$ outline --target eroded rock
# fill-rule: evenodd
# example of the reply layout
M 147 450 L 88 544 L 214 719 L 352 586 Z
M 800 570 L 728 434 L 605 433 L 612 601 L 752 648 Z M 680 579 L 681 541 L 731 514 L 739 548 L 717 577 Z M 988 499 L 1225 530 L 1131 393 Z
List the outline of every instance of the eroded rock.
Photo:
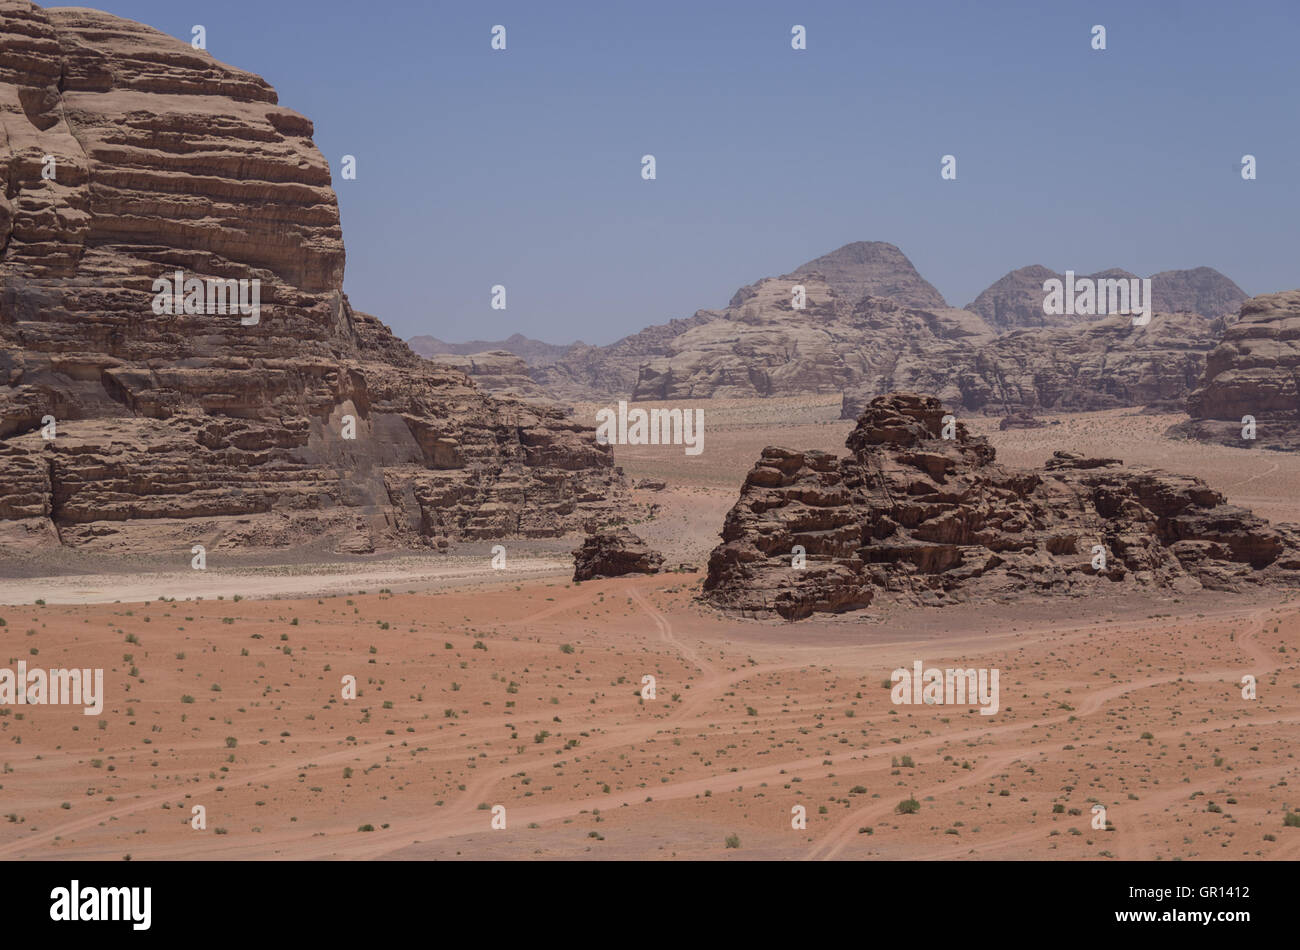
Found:
M 996 463 L 994 448 L 956 422 L 951 439 L 942 438 L 945 408 L 937 398 L 909 393 L 893 393 L 873 398 L 847 440 L 848 456 L 768 447 L 747 477 L 737 503 L 726 516 L 721 543 L 711 554 L 704 591 L 712 604 L 757 615 L 774 614 L 789 618 L 864 608 L 880 598 L 928 606 L 987 599 L 1017 600 L 1048 595 L 1100 595 L 1113 590 L 1235 590 L 1252 583 L 1300 584 L 1300 529 L 1273 525 L 1228 502 L 1199 479 L 1059 451 L 1040 471 L 1010 470 Z

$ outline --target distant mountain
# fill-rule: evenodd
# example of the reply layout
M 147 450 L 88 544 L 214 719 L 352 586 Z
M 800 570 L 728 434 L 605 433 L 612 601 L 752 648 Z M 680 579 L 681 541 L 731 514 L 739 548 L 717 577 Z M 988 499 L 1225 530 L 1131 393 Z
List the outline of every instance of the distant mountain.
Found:
M 1052 315 L 1043 313 L 1044 281 L 1054 278 L 1064 281 L 1065 276 L 1039 264 L 1013 270 L 988 287 L 966 308 L 979 314 L 999 331 L 1029 327 L 1065 327 L 1102 319 L 1105 315 L 1090 316 L 1066 314 Z M 1248 296 L 1234 282 L 1213 268 L 1199 267 L 1194 269 L 1165 271 L 1151 276 L 1152 311 L 1168 313 L 1189 312 L 1213 319 L 1236 313 Z M 1111 269 L 1093 274 L 1078 274 L 1075 279 L 1130 279 L 1138 276 L 1122 269 Z
M 932 355 L 925 363 L 932 370 L 942 366 L 946 388 L 928 390 L 943 393 L 945 402 L 972 411 L 994 414 L 1083 411 L 1150 405 L 1182 406 L 1204 372 L 1208 355 L 1217 344 L 1216 324 L 1194 313 L 1155 313 L 1147 326 L 1134 326 L 1130 317 L 1118 314 L 1068 327 L 1021 328 L 954 353 Z M 856 420 L 873 398 L 887 391 L 894 380 L 865 378 L 860 385 L 845 388 L 840 418 Z
M 415 336 L 408 340 L 408 346 L 416 353 L 427 358 L 439 354 L 450 354 L 462 356 L 484 353 L 505 351 L 520 357 L 530 366 L 550 365 L 577 347 L 586 347 L 581 341 L 565 345 L 557 345 L 529 338 L 519 333 L 515 333 L 504 341 L 486 341 L 478 340 L 461 343 L 449 343 L 428 335 Z
M 572 402 L 623 397 L 654 400 L 844 393 L 844 412 L 851 417 L 876 394 L 902 389 L 933 393 L 950 404 L 982 412 L 1065 411 L 1154 404 L 1178 405 L 1197 384 L 1209 353 L 1233 321 L 1245 294 L 1236 284 L 1212 267 L 1167 271 L 1151 276 L 1154 322 L 1135 328 L 1127 318 L 1043 314 L 1044 280 L 1065 277 L 1038 264 L 1012 271 L 985 290 L 967 309 L 952 308 L 894 244 L 864 240 L 848 244 L 777 277 L 766 277 L 737 290 L 726 307 L 654 325 L 606 346 L 545 344 L 516 334 L 507 341 L 450 344 L 420 336 L 409 342 L 418 354 L 458 354 L 458 365 L 488 391 L 520 395 L 530 390 L 517 368 L 487 350 L 508 350 L 527 361 L 527 375 L 554 398 Z M 1114 269 L 1084 276 L 1094 279 L 1133 279 L 1129 271 Z M 806 307 L 794 308 L 794 286 L 804 287 Z
M 699 399 L 711 394 L 760 395 L 814 391 L 834 392 L 844 381 L 856 378 L 855 365 L 866 359 L 851 352 L 865 345 L 873 350 L 872 360 L 892 358 L 893 351 L 912 344 L 872 336 L 873 319 L 850 316 L 854 306 L 870 297 L 879 302 L 870 311 L 918 309 L 911 317 L 889 317 L 884 322 L 897 331 L 900 319 L 926 339 L 990 336 L 991 331 L 978 316 L 951 308 L 895 245 L 883 242 L 854 242 L 802 265 L 786 276 L 764 278 L 737 291 L 723 310 L 700 310 L 688 318 L 655 325 L 603 347 L 577 346 L 549 366 L 536 368 L 532 375 L 558 397 L 571 399 L 634 394 L 640 398 L 676 398 L 687 393 Z M 792 287 L 807 285 L 810 309 L 797 312 L 790 306 Z M 833 312 L 836 325 L 828 339 L 825 318 Z
M 853 304 L 867 296 L 888 297 L 908 307 L 927 309 L 943 309 L 949 307 L 942 295 L 918 273 L 910 261 L 898 247 L 885 242 L 854 242 L 806 263 L 795 269 L 792 276 L 820 274 L 837 295 Z M 739 301 L 733 297 L 732 306 Z

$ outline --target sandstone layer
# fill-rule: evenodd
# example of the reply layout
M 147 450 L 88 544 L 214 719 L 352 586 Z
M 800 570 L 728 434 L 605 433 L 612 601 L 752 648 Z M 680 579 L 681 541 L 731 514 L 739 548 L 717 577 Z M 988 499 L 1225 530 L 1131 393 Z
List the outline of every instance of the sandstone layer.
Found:
M 1012 271 L 985 289 L 966 309 L 979 314 L 999 331 L 1027 327 L 1051 327 L 1072 326 L 1102 319 L 1105 315 L 1045 314 L 1043 310 L 1045 295 L 1043 282 L 1053 278 L 1064 281 L 1065 276 L 1040 265 L 1033 265 Z M 1193 269 L 1165 271 L 1151 276 L 1151 310 L 1168 313 L 1196 313 L 1211 320 L 1236 313 L 1247 295 L 1231 280 L 1213 268 L 1198 267 Z M 1076 280 L 1085 277 L 1093 280 L 1134 278 L 1138 276 L 1122 269 L 1109 269 L 1095 274 L 1077 275 Z
M 823 276 L 813 273 L 764 279 L 737 296 L 726 310 L 709 314 L 709 319 L 679 334 L 665 348 L 665 353 L 642 364 L 633 395 L 634 399 L 659 400 L 838 393 L 856 385 L 945 390 L 950 365 L 963 359 L 973 343 L 992 339 L 991 330 L 975 314 L 950 308 L 920 309 L 906 306 L 891 298 L 869 296 L 853 302 L 836 291 Z M 793 287 L 804 287 L 804 308 L 794 308 Z
M 847 440 L 848 456 L 768 447 L 746 478 L 739 500 L 726 517 L 720 545 L 712 552 L 704 588 L 706 600 L 720 607 L 796 619 L 818 612 L 864 609 L 878 597 L 931 606 L 970 600 L 1019 600 L 1049 595 L 1102 596 L 1116 590 L 1235 590 L 1252 583 L 1300 584 L 1300 528 L 1273 525 L 1228 502 L 1199 479 L 1059 452 L 1038 471 L 1011 470 L 996 463 L 993 447 L 955 422 L 945 434 L 945 408 L 935 397 L 896 392 L 873 399 Z
M 943 385 L 930 389 L 948 404 L 971 411 L 991 413 L 1086 411 L 1155 404 L 1182 406 L 1203 373 L 1207 355 L 1218 342 L 1213 322 L 1193 313 L 1155 313 L 1147 325 L 1134 326 L 1131 317 L 1115 316 L 1080 326 L 1014 330 L 982 344 L 947 353 Z M 903 387 L 889 385 L 890 380 L 869 376 L 845 388 L 841 418 L 856 419 L 875 395 Z
M 1255 297 L 1242 306 L 1240 319 L 1225 330 L 1221 343 L 1209 354 L 1201 383 L 1188 399 L 1189 422 L 1174 428 L 1171 433 L 1244 448 L 1260 447 L 1281 450 L 1300 450 L 1300 289 Z M 1247 415 L 1254 421 L 1253 439 L 1248 437 Z
M 345 251 L 328 164 L 312 141 L 312 122 L 279 104 L 269 84 L 149 27 L 88 9 L 42 9 L 22 0 L 0 0 L 0 163 L 7 185 L 0 204 L 0 537 L 6 547 L 57 544 L 117 550 L 189 550 L 191 543 L 231 548 L 320 541 L 345 550 L 512 535 L 553 536 L 599 522 L 624 490 L 608 447 L 554 408 L 485 396 L 463 372 L 420 360 L 377 319 L 353 310 L 342 291 Z M 228 312 L 155 312 L 155 280 L 178 271 L 188 279 L 260 281 L 260 315 L 254 324 Z

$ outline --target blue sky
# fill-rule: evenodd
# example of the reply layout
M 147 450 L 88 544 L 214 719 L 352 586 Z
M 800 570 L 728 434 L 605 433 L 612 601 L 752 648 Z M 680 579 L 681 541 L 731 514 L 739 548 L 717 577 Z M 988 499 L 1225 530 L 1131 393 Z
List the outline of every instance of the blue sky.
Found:
M 1300 287 L 1300 2 L 893 2 L 769 2 L 441 3 L 338 0 L 85 0 L 188 41 L 192 24 L 203 24 L 214 57 L 267 78 L 285 104 L 315 121 L 315 140 L 334 169 L 348 254 L 345 288 L 355 306 L 382 317 L 403 338 L 426 332 L 448 340 L 501 338 L 517 332 L 555 342 L 607 343 L 650 324 L 724 305 L 736 288 L 856 240 L 892 241 L 955 307 L 1013 268 L 1037 263 L 1084 273 L 1118 265 L 1141 274 L 1210 264 L 1253 294 Z M 489 309 L 490 288 L 499 282 L 508 289 L 508 310 Z M 1258 158 L 1258 180 L 1242 181 L 1239 163 L 1246 152 Z M 343 154 L 357 155 L 357 181 L 338 179 Z M 943 154 L 957 156 L 957 181 L 939 178 Z M 507 51 L 490 50 L 492 25 L 507 27 Z M 641 180 L 640 158 L 656 155 L 658 180 Z M 793 24 L 807 27 L 808 50 L 790 49 Z M 1094 23 L 1107 27 L 1106 51 L 1089 46 Z

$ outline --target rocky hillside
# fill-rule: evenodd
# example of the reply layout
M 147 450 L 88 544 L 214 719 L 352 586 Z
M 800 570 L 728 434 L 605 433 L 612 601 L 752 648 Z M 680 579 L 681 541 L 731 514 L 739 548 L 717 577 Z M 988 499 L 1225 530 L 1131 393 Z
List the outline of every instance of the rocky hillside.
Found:
M 552 364 L 566 355 L 575 348 L 585 346 L 581 341 L 565 345 L 551 344 L 516 333 L 505 339 L 498 341 L 486 341 L 478 340 L 461 343 L 448 343 L 430 335 L 418 335 L 406 341 L 413 352 L 427 358 L 442 354 L 468 356 L 491 352 L 505 352 L 521 358 L 528 366 L 544 366 Z
M 1033 265 L 1012 271 L 983 291 L 966 309 L 979 314 L 1000 332 L 1015 328 L 1072 326 L 1104 318 L 1069 314 L 1050 315 L 1043 312 L 1044 282 L 1053 278 L 1064 281 L 1065 276 L 1040 265 Z M 1235 313 L 1247 296 L 1234 282 L 1213 268 L 1199 267 L 1194 269 L 1165 271 L 1151 276 L 1152 310 L 1166 313 L 1191 312 L 1212 319 Z M 1076 279 L 1131 279 L 1138 276 L 1122 269 L 1111 269 L 1094 274 L 1077 275 Z
M 940 293 L 918 273 L 909 259 L 894 245 L 884 242 L 855 242 L 801 265 L 791 273 L 796 277 L 819 275 L 843 299 L 855 303 L 867 296 L 888 297 L 910 308 L 946 310 L 948 305 Z M 733 307 L 741 302 L 742 289 L 730 303 Z
M 1300 450 L 1300 289 L 1250 298 L 1242 308 L 1239 320 L 1225 330 L 1221 343 L 1209 354 L 1203 378 L 1187 402 L 1191 421 L 1173 429 L 1170 433 L 1245 448 L 1259 447 L 1283 450 Z M 1254 440 L 1243 437 L 1243 420 L 1250 415 L 1255 421 Z
M 173 551 L 186 562 L 192 543 L 233 548 L 318 542 L 362 552 L 382 545 L 515 535 L 550 536 L 596 523 L 618 504 L 623 484 L 608 447 L 553 408 L 486 396 L 462 372 L 420 360 L 377 319 L 353 310 L 343 293 L 344 245 L 328 165 L 312 141 L 312 122 L 282 105 L 267 82 L 150 28 L 89 9 L 41 9 L 24 0 L 0 0 L 0 164 L 8 187 L 0 198 L 0 545 L 13 549 L 45 544 L 137 551 Z M 260 286 L 260 309 L 232 312 L 217 292 L 236 293 L 226 281 L 246 281 L 247 303 Z M 181 271 L 183 298 L 158 290 Z
M 664 346 L 664 355 L 647 360 L 640 368 L 633 398 L 658 400 L 837 393 L 859 385 L 942 387 L 949 363 L 962 358 L 971 344 L 990 339 L 993 334 L 980 318 L 968 312 L 944 308 L 929 310 L 909 308 L 890 298 L 868 297 L 853 301 L 839 294 L 818 274 L 789 275 L 760 281 L 735 298 L 727 310 L 707 313 L 707 319 L 677 336 Z M 805 288 L 805 308 L 797 311 L 792 304 L 792 286 Z
M 927 391 L 962 409 L 995 413 L 1084 410 L 1146 405 L 1180 408 L 1204 370 L 1205 358 L 1232 320 L 1244 295 L 1234 283 L 1212 268 L 1162 272 L 1151 277 L 1155 314 L 1151 325 L 1135 328 L 1127 318 L 1043 315 L 1043 281 L 1061 276 L 1039 265 L 1011 272 L 985 291 L 965 311 L 950 307 L 896 246 L 882 242 L 855 242 L 806 263 L 785 276 L 764 278 L 737 291 L 722 310 L 700 310 L 689 318 L 647 328 L 608 346 L 551 347 L 516 335 L 530 375 L 543 393 L 569 401 L 618 398 L 665 400 L 842 393 L 844 418 L 855 418 L 872 396 L 894 390 Z M 485 375 L 481 385 L 493 392 L 521 393 L 518 382 Z M 805 287 L 808 305 L 801 311 L 792 304 L 794 287 Z M 1128 271 L 1112 270 L 1086 276 L 1097 279 L 1134 277 Z M 481 344 L 458 344 L 458 353 Z
M 908 388 L 934 391 L 945 403 L 971 411 L 995 414 L 1097 410 L 1129 406 L 1160 405 L 1180 408 L 1203 374 L 1207 355 L 1218 343 L 1213 323 L 1194 313 L 1155 313 L 1147 326 L 1134 326 L 1130 317 L 1116 316 L 1079 326 L 1015 330 L 979 345 L 963 348 L 946 356 L 948 370 L 939 386 Z M 901 387 L 882 378 L 867 378 L 844 389 L 841 418 L 856 420 L 874 396 Z
M 1060 595 L 1102 596 L 1122 590 L 1232 590 L 1257 583 L 1300 584 L 1300 527 L 1271 525 L 1227 501 L 1197 478 L 1126 466 L 1120 460 L 1083 458 L 1059 452 L 1039 470 L 1011 470 L 996 464 L 993 447 L 955 421 L 945 433 L 945 410 L 938 398 L 894 392 L 873 399 L 846 442 L 848 456 L 768 447 L 749 474 L 722 530 L 722 543 L 712 552 L 704 588 L 706 600 L 725 609 L 797 619 L 814 613 L 863 609 L 880 598 L 923 605 Z

